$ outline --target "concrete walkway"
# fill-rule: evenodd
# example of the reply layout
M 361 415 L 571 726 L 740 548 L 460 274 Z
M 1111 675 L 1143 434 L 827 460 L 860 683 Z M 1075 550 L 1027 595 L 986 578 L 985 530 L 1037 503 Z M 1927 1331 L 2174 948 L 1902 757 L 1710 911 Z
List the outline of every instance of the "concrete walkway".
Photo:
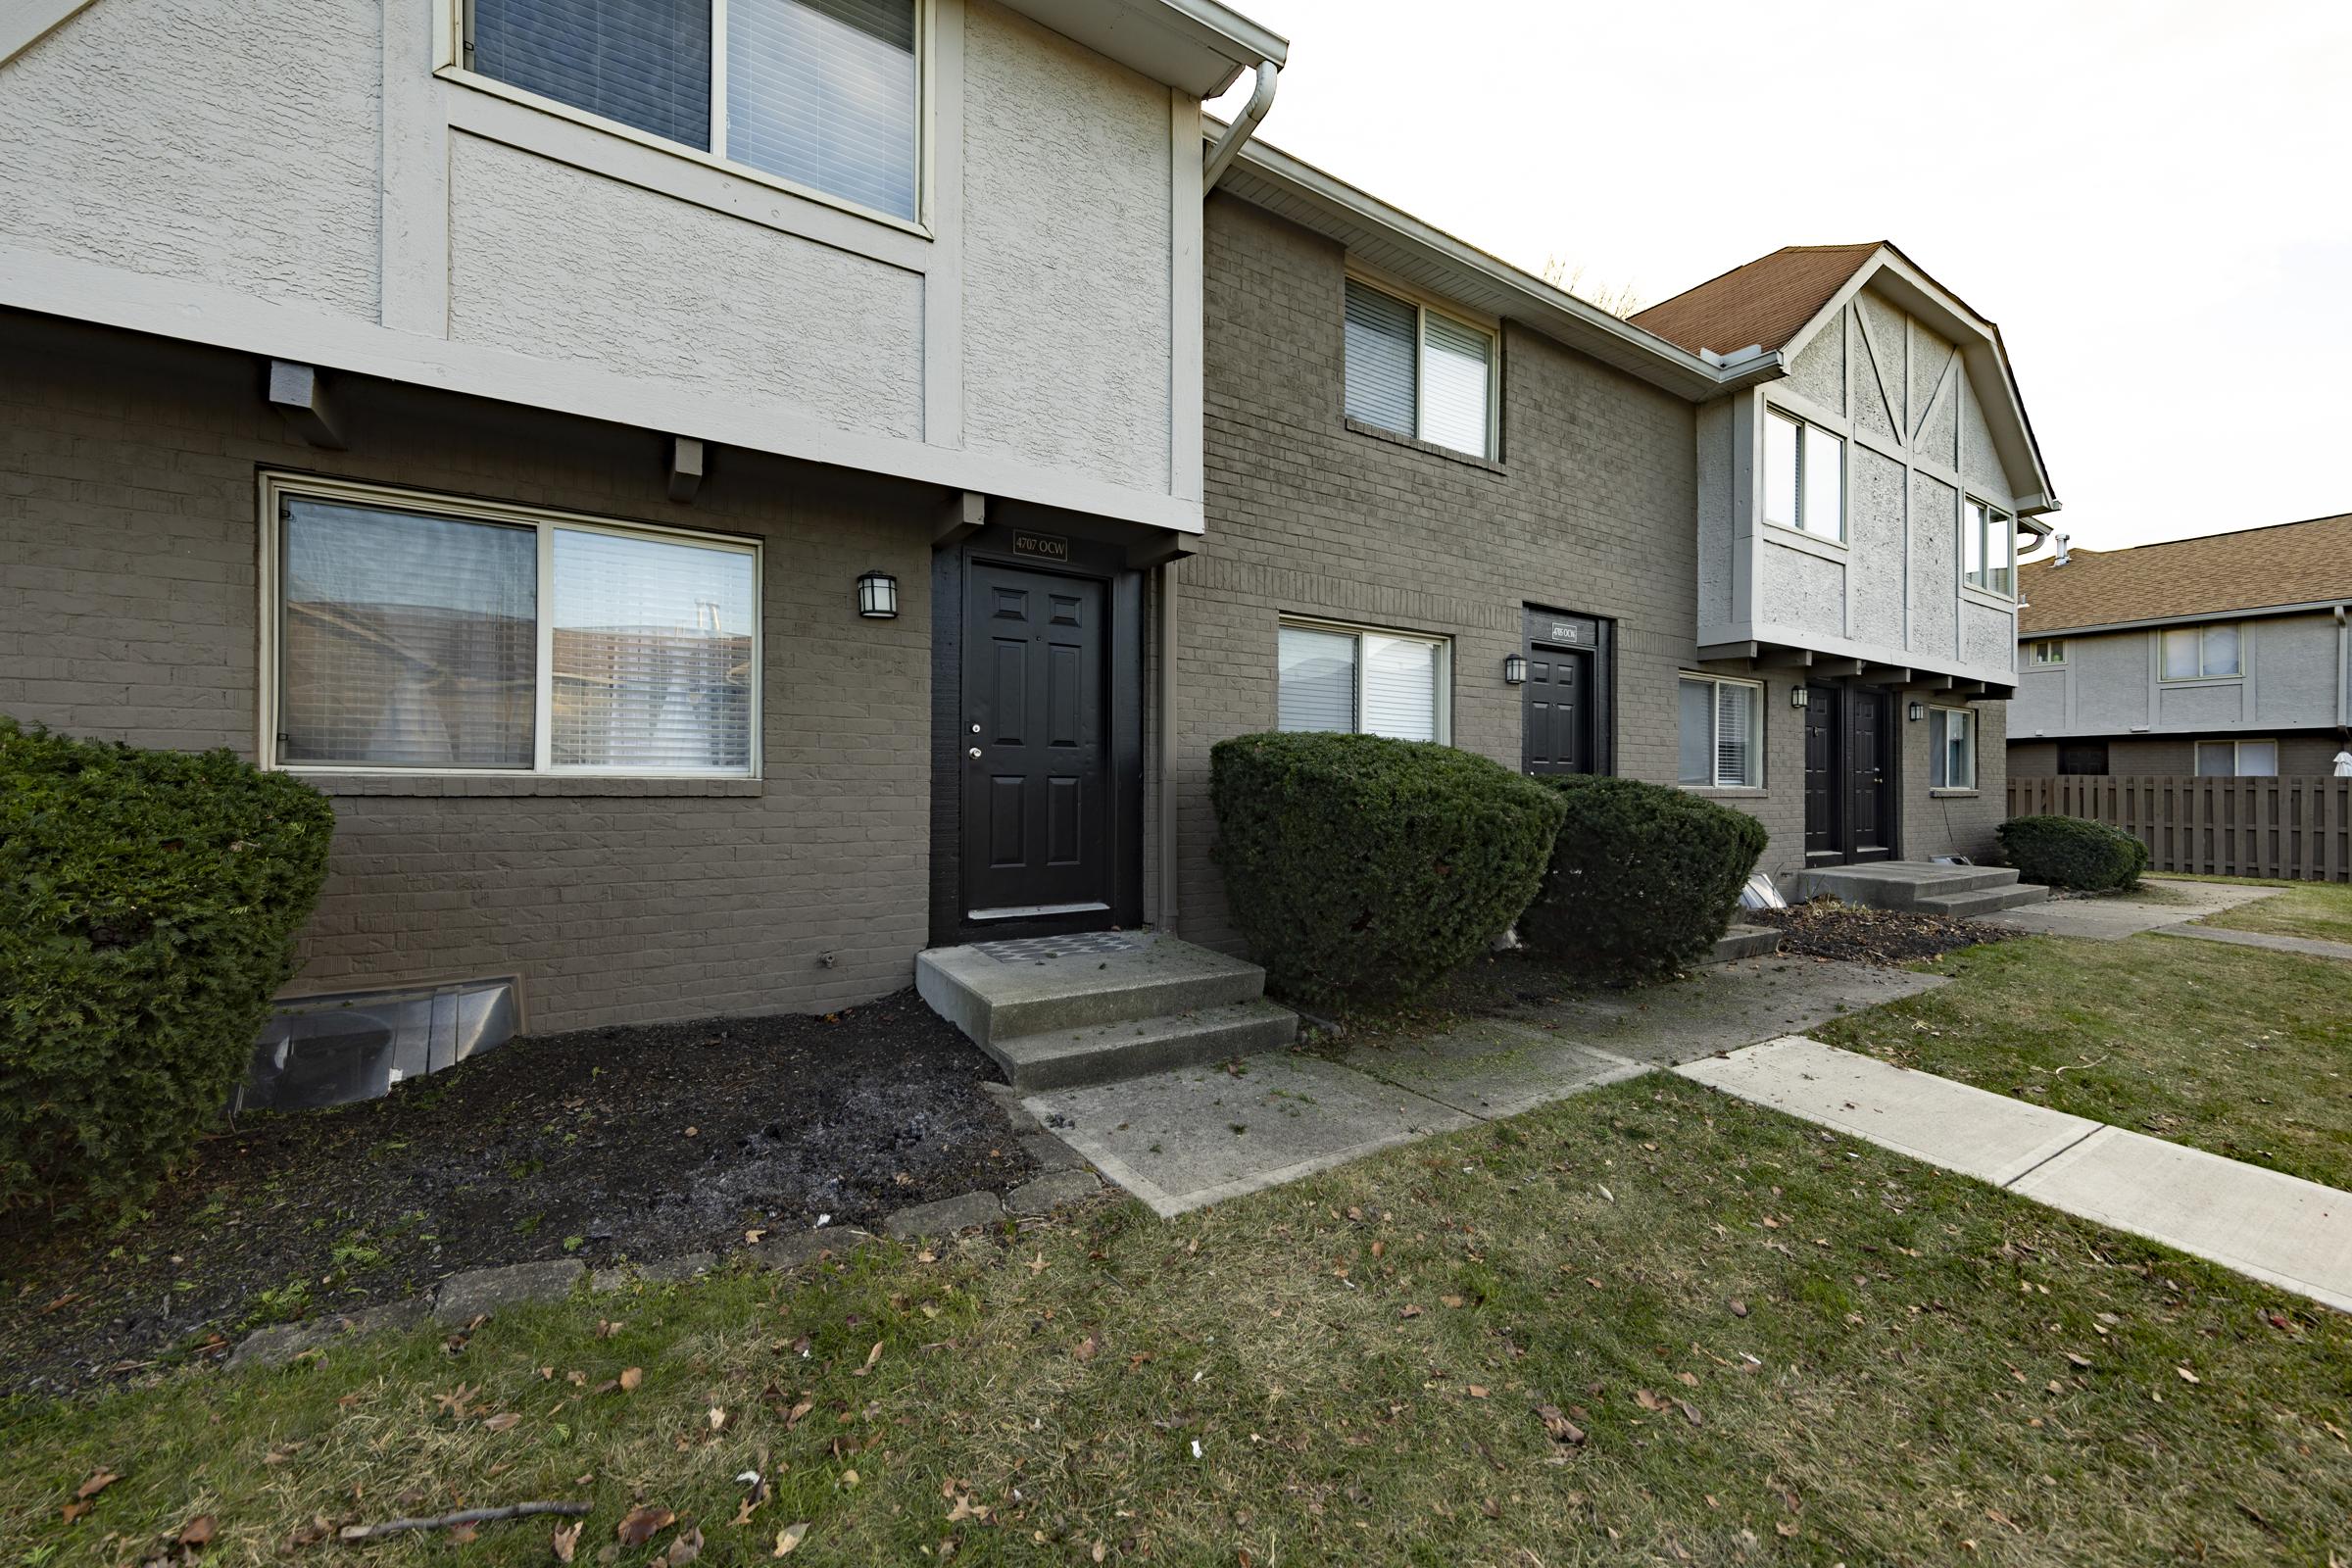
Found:
M 2343 960 L 2352 960 L 2352 944 L 2267 933 L 2253 932 L 2184 923 L 2158 927 L 2158 934 Z
M 2154 1241 L 2352 1313 L 2352 1194 L 1833 1048 L 1805 1037 L 1787 1037 L 1674 1069 L 1687 1078 L 2011 1191 L 2064 1211 Z
M 1283 1051 L 1101 1086 L 1047 1090 L 1023 1099 L 1022 1104 L 1101 1171 L 1164 1217 L 1289 1181 L 1414 1140 L 1518 1112 L 1664 1065 L 1741 1047 L 1943 984 L 1941 977 L 1856 965 L 1773 957 L 1725 965 L 1669 985 L 1522 1005 L 1503 1017 L 1476 1019 L 1435 1038 L 1350 1044 L 1340 1060 Z
M 1981 918 L 1983 923 L 2010 930 L 2109 942 L 2180 924 L 2276 895 L 2277 889 L 2148 878 L 2136 893 L 2091 897 L 2054 897 L 2048 902 Z

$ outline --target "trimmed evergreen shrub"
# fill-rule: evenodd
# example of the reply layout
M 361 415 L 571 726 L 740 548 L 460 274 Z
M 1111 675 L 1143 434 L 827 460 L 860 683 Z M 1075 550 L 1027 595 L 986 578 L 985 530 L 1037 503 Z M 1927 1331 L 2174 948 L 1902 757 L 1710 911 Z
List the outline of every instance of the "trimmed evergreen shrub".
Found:
M 322 886 L 334 817 L 327 800 L 298 779 L 259 770 L 224 750 L 196 755 L 69 739 L 0 717 L 0 1208 L 111 1205 L 142 1199 L 186 1154 L 247 1070 L 273 994 L 292 975 L 292 941 Z
M 1332 1004 L 1410 998 L 1475 956 L 1508 927 L 1535 893 L 1563 810 L 1552 792 L 1491 760 L 1444 745 L 1348 734 L 1265 732 L 1223 741 L 1213 749 L 1211 791 L 1220 836 L 1215 852 L 1234 917 L 1278 992 L 1303 1002 Z
M 1615 777 L 1572 776 L 1547 781 L 1565 803 L 1566 814 L 1539 896 L 1518 922 L 1521 937 L 1537 952 L 1590 970 L 1599 978 L 1626 982 L 1672 972 L 1703 959 L 1730 925 L 1741 889 L 1767 845 L 1768 833 L 1751 815 L 1671 787 Z
M 2151 861 L 2147 847 L 2135 836 L 2099 822 L 2058 815 L 2039 815 L 2008 819 L 1996 831 L 2005 858 L 2027 882 L 2089 891 L 2116 891 L 2133 888 Z

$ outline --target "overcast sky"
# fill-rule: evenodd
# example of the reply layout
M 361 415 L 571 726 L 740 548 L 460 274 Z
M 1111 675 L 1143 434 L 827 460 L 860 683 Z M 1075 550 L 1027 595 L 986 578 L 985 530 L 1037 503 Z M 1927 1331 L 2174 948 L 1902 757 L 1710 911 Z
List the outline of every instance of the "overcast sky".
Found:
M 2076 546 L 2096 550 L 2352 510 L 2352 0 L 2172 3 L 2168 0 L 1986 0 L 1971 6 L 1704 0 L 1605 5 L 1473 0 L 1237 0 L 1242 11 L 1293 40 L 1276 105 L 1261 134 L 1272 143 L 1528 270 L 1581 267 L 1584 293 L 1630 288 L 1643 306 L 1785 244 L 1887 239 L 2001 328 Z

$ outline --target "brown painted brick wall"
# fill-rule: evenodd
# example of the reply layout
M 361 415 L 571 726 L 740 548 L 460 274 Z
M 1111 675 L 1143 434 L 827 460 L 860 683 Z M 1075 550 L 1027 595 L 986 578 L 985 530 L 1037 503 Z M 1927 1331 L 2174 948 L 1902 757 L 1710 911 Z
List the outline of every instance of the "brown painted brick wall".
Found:
M 654 435 L 409 389 L 355 383 L 338 387 L 351 450 L 332 454 L 295 443 L 261 401 L 261 367 L 249 358 L 0 313 L 0 710 L 70 732 L 160 747 L 255 749 L 259 469 L 279 466 L 763 539 L 765 776 L 759 782 L 354 778 L 333 784 L 339 824 L 326 895 L 304 939 L 299 990 L 326 991 L 479 975 L 519 974 L 534 1030 L 737 1012 L 830 1009 L 906 986 L 927 923 L 928 512 L 919 492 L 727 450 L 691 507 L 665 499 L 663 443 Z M 852 608 L 854 579 L 869 567 L 895 571 L 904 597 L 898 620 L 861 622 Z
M 1509 329 L 1503 342 L 1501 461 L 1475 463 L 1349 427 L 1343 414 L 1342 304 L 1346 258 L 1340 247 L 1230 195 L 1209 201 L 1205 232 L 1207 533 L 1202 554 L 1181 564 L 1178 786 L 1179 929 L 1193 939 L 1233 946 L 1220 876 L 1208 857 L 1215 826 L 1206 792 L 1210 748 L 1222 738 L 1275 727 L 1277 617 L 1288 612 L 1453 637 L 1453 742 L 1515 767 L 1521 762 L 1520 695 L 1501 680 L 1502 659 L 1521 645 L 1524 606 L 1590 613 L 1617 621 L 1615 767 L 1623 775 L 1671 783 L 1677 763 L 1677 670 L 1746 674 L 1740 666 L 1696 663 L 1695 429 L 1692 406 L 1535 334 Z M 1772 831 L 1763 866 L 1779 874 L 1802 868 L 1803 734 L 1783 678 L 1766 690 L 1766 789 L 1727 793 Z M 1927 801 L 1925 724 L 1897 724 L 1905 787 L 1906 854 L 1984 853 L 1999 796 Z M 1984 705 L 1983 777 L 1999 778 L 2000 705 Z

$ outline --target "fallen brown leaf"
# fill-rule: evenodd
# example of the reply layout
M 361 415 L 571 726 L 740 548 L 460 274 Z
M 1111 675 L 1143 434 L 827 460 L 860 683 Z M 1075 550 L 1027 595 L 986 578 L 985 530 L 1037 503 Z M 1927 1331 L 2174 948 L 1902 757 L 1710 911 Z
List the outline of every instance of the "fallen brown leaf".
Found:
M 216 1527 L 215 1517 L 209 1514 L 202 1514 L 188 1521 L 179 1533 L 177 1540 L 179 1544 L 186 1547 L 201 1548 L 213 1540 Z
M 619 1375 L 616 1381 L 617 1387 L 623 1392 L 634 1392 L 642 1383 L 644 1374 L 641 1368 L 633 1366 L 624 1369 Z
M 774 1557 L 782 1557 L 791 1553 L 799 1547 L 810 1527 L 808 1523 L 804 1521 L 786 1527 L 778 1534 L 772 1553 Z
M 652 1536 L 675 1521 L 675 1512 L 664 1507 L 638 1506 L 630 1511 L 615 1527 L 616 1538 L 624 1547 L 644 1544 Z
M 577 1520 L 567 1526 L 559 1526 L 554 1529 L 551 1541 L 551 1547 L 556 1560 L 561 1563 L 568 1564 L 574 1561 L 578 1542 L 584 1528 L 585 1520 Z

